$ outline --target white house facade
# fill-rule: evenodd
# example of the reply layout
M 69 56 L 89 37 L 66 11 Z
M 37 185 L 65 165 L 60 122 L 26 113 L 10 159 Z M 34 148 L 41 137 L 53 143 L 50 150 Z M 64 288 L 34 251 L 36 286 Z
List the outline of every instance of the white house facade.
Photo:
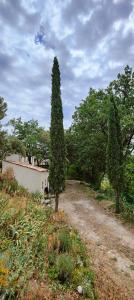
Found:
M 49 171 L 46 169 L 25 163 L 21 161 L 14 161 L 12 156 L 12 158 L 11 159 L 7 158 L 2 163 L 2 172 L 4 173 L 7 169 L 12 168 L 15 177 L 19 184 L 26 188 L 30 192 L 39 192 L 43 194 L 44 192 L 44 190 L 47 186 L 49 189 L 48 175 L 49 177 Z

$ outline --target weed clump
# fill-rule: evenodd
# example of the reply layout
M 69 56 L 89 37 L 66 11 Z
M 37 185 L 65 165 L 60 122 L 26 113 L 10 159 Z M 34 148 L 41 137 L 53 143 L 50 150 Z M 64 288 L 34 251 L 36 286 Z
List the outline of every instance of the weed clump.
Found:
M 61 255 L 57 257 L 56 266 L 57 272 L 57 276 L 61 283 L 68 282 L 70 282 L 72 275 L 72 273 L 74 268 L 74 264 L 73 260 L 71 256 L 67 254 L 61 254 Z
M 71 240 L 69 232 L 69 230 L 62 229 L 59 233 L 58 237 L 59 243 L 59 252 L 69 252 L 71 248 Z

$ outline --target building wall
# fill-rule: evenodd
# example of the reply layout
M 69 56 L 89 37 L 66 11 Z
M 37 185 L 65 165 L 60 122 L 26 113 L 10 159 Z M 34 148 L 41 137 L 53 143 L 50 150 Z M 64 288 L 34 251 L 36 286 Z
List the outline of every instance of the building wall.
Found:
M 22 155 L 16 154 L 12 154 L 8 156 L 7 155 L 6 160 L 10 161 L 8 160 L 12 161 L 21 162 L 27 164 L 29 164 L 28 159 L 28 157 L 23 157 Z M 32 156 L 32 160 L 34 166 L 34 159 Z
M 36 170 L 33 170 L 29 168 L 20 166 L 6 161 L 3 161 L 2 164 L 2 172 L 5 172 L 7 168 L 12 168 L 14 173 L 14 175 L 19 184 L 23 186 L 29 190 L 29 192 L 39 192 L 44 193 L 45 182 L 48 182 L 48 171 L 40 172 Z
M 7 155 L 6 160 L 14 161 L 18 161 L 17 162 L 21 161 L 21 155 L 17 154 L 12 154 L 8 156 Z
M 50 174 L 48 172 L 45 172 L 46 174 L 43 173 L 43 172 L 41 172 L 41 188 L 43 193 L 44 192 L 45 187 L 48 187 L 49 188 L 48 175 Z M 46 175 L 47 174 L 47 175 Z M 44 175 L 45 175 L 45 176 Z

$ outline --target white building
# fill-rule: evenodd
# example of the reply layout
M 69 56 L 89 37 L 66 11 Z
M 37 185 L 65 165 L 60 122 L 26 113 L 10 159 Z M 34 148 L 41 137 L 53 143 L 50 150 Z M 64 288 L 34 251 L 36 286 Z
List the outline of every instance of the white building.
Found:
M 37 192 L 44 193 L 44 191 L 45 187 L 49 187 L 49 185 L 48 178 L 49 174 L 48 170 L 43 168 L 28 164 L 28 163 L 26 160 L 24 163 L 24 159 L 19 157 L 19 159 L 18 160 L 18 156 L 12 155 L 12 156 L 5 158 L 7 159 L 2 162 L 2 173 L 4 173 L 7 169 L 12 168 L 15 177 L 19 184 L 26 188 L 30 192 Z

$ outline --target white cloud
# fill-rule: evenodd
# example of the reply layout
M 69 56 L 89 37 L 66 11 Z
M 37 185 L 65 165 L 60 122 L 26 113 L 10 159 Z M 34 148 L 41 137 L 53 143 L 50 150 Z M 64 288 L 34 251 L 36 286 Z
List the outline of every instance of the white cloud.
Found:
M 79 104 L 80 100 L 86 96 L 90 87 L 95 87 L 100 88 L 106 86 L 110 80 L 114 79 L 118 71 L 122 69 L 126 63 L 133 65 L 133 54 L 134 48 L 132 40 L 132 34 L 134 30 L 134 13 L 131 9 L 130 1 L 126 2 L 122 0 L 107 1 L 95 0 L 79 0 L 75 1 L 67 0 L 64 1 L 60 0 L 50 0 L 46 1 L 40 0 L 19 0 L 13 1 L 12 6 L 10 0 L 0 1 L 1 50 L 0 51 L 0 86 L 1 96 L 4 96 L 8 104 L 8 118 L 22 116 L 23 119 L 30 119 L 34 118 L 39 120 L 40 124 L 49 127 L 50 115 L 51 81 L 51 71 L 53 58 L 56 54 L 59 58 L 62 83 L 62 97 L 65 117 L 64 122 L 67 127 L 71 121 L 71 116 L 75 106 Z M 41 24 L 44 25 L 45 35 L 43 42 L 35 44 L 34 39 L 35 35 L 39 30 Z
M 113 0 L 113 3 L 116 4 L 121 3 L 127 0 Z M 132 0 L 130 0 L 130 1 L 131 1 Z

